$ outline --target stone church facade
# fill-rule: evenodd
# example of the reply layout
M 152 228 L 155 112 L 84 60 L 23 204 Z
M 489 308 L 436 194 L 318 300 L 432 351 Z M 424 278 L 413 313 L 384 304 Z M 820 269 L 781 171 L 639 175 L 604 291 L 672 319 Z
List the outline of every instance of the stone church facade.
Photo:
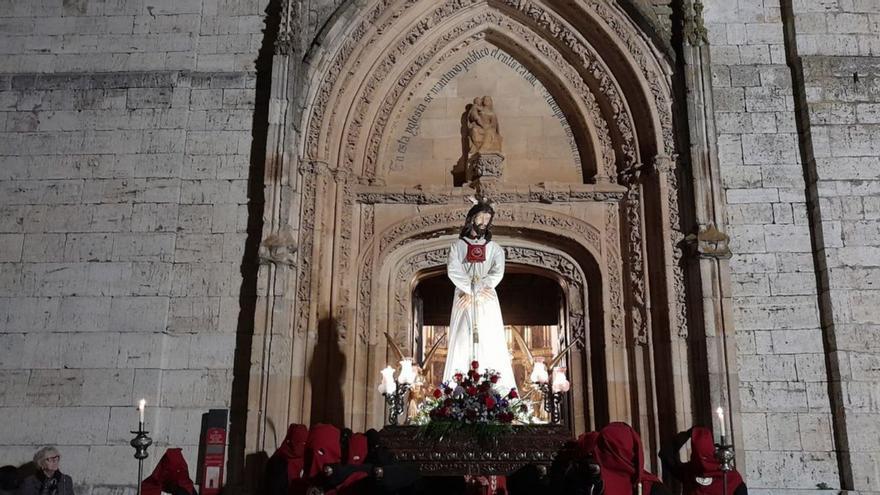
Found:
M 505 246 L 509 271 L 549 280 L 561 290 L 560 325 L 572 386 L 567 415 L 575 433 L 621 419 L 637 427 L 650 454 L 678 430 L 719 421 L 710 412 L 719 405 L 727 410 L 740 469 L 754 493 L 880 493 L 880 68 L 880 2 L 873 0 L 301 0 L 6 0 L 0 11 L 0 464 L 23 464 L 41 444 L 57 444 L 80 493 L 106 494 L 134 484 L 137 468 L 129 443 L 137 399 L 145 397 L 154 453 L 177 445 L 195 465 L 202 416 L 209 408 L 230 410 L 227 482 L 239 492 L 251 492 L 263 451 L 272 454 L 290 422 L 330 422 L 360 430 L 383 425 L 386 413 L 376 389 L 380 369 L 393 360 L 392 343 L 416 355 L 421 349 L 418 285 L 439 274 L 476 187 L 497 201 L 496 237 Z M 502 155 L 468 157 L 466 141 L 467 106 L 484 94 L 492 97 L 503 140 Z

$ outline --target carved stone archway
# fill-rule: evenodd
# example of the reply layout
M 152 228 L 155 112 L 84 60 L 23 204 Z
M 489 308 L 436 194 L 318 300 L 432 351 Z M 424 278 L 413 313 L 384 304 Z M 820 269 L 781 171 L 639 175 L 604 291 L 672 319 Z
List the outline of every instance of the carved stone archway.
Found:
M 653 46 L 615 1 L 577 0 L 563 4 L 548 0 L 372 0 L 347 3 L 325 30 L 293 80 L 301 82 L 301 119 L 291 112 L 286 129 L 277 131 L 285 149 L 267 172 L 269 232 L 290 230 L 296 241 L 296 260 L 288 264 L 268 264 L 260 277 L 267 283 L 263 346 L 253 351 L 252 415 L 253 449 L 266 446 L 270 423 L 336 421 L 354 428 L 379 426 L 381 416 L 375 398 L 375 379 L 389 354 L 382 330 L 401 324 L 407 263 L 439 257 L 437 238 L 455 233 L 465 212 L 469 189 L 418 180 L 388 185 L 390 167 L 383 157 L 408 111 L 442 67 L 449 67 L 468 47 L 489 44 L 503 50 L 545 87 L 571 129 L 583 169 L 582 180 L 559 183 L 535 181 L 500 184 L 492 198 L 500 204 L 497 225 L 512 247 L 564 253 L 581 269 L 592 263 L 598 290 L 587 289 L 583 307 L 591 311 L 585 336 L 601 335 L 605 362 L 604 382 L 593 384 L 595 394 L 607 397 L 607 420 L 628 420 L 640 430 L 648 450 L 656 450 L 659 434 L 673 432 L 691 422 L 686 306 L 678 208 L 678 188 L 669 60 Z M 338 393 L 344 404 L 342 416 L 332 417 L 324 404 Z M 657 404 L 658 382 L 664 384 L 663 392 L 686 399 Z M 275 70 L 292 74 L 284 62 Z

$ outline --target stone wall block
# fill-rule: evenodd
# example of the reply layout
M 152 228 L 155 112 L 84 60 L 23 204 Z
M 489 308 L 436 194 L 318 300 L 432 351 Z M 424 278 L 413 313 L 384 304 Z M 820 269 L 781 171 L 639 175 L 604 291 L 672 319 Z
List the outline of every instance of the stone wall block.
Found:
M 119 336 L 119 353 L 115 356 L 116 360 L 115 365 L 119 368 L 161 368 L 164 339 L 165 337 L 160 333 L 149 333 L 138 332 L 134 333 L 125 333 Z
M 801 354 L 795 356 L 797 373 L 797 379 L 801 381 L 812 382 L 820 382 L 828 380 L 828 376 L 826 369 L 824 354 Z
M 63 350 L 63 358 L 62 363 L 65 368 L 75 369 L 84 368 L 115 368 L 117 359 L 120 349 L 120 335 L 112 330 L 106 333 L 102 332 L 72 333 L 65 335 Z
M 787 413 L 808 411 L 807 390 L 806 385 L 800 382 L 742 382 L 740 389 L 741 401 L 744 412 L 776 412 Z
M 115 331 L 132 332 L 156 333 L 164 331 L 166 316 L 168 312 L 169 302 L 167 297 L 145 297 L 114 297 L 111 304 L 111 326 Z
M 801 438 L 799 426 L 799 415 L 795 413 L 772 413 L 767 415 L 768 438 L 771 450 L 783 450 L 794 451 L 802 449 Z
M 88 406 L 127 406 L 130 418 L 134 416 L 132 405 L 136 403 L 136 399 L 132 397 L 132 391 L 135 371 L 131 369 L 82 369 L 83 379 L 81 405 Z

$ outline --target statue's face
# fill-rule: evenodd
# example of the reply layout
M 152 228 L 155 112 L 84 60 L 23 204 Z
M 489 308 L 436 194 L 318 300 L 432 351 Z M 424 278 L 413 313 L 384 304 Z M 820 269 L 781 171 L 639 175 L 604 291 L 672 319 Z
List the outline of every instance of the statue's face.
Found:
M 474 216 L 473 223 L 473 231 L 479 238 L 485 235 L 488 226 L 492 218 L 491 214 L 487 212 L 481 212 Z
M 490 213 L 486 212 L 479 212 L 474 218 L 474 225 L 478 226 L 484 229 L 487 227 L 492 218 Z

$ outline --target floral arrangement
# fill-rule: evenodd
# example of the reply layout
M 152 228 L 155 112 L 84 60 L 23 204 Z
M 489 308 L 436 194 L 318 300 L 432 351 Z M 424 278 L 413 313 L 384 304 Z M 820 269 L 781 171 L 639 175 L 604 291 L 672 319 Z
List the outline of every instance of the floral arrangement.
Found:
M 456 373 L 452 381 L 441 384 L 420 406 L 419 413 L 413 422 L 424 426 L 424 435 L 438 440 L 448 433 L 455 430 L 467 430 L 484 440 L 489 439 L 509 429 L 514 422 L 531 423 L 531 417 L 525 402 L 520 399 L 514 388 L 505 393 L 498 390 L 497 384 L 501 375 L 493 370 L 487 370 L 480 374 L 478 361 L 472 361 L 470 370 L 466 373 Z

